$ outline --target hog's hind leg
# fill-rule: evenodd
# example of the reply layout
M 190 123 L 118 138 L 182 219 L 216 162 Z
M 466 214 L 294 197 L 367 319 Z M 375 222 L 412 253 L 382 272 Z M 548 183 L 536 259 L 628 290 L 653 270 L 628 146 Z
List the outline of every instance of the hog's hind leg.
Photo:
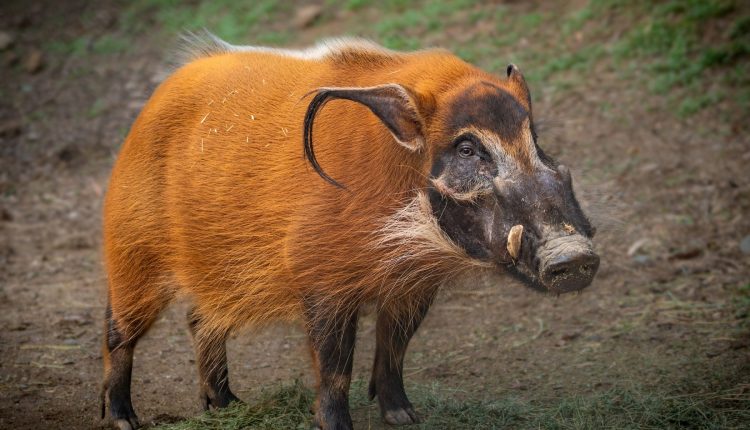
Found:
M 376 327 L 376 348 L 375 359 L 369 389 L 369 396 L 371 400 L 377 397 L 383 418 L 389 425 L 405 425 L 419 423 L 419 418 L 405 392 L 403 382 L 403 362 L 408 343 L 424 318 L 432 302 L 433 295 L 418 301 L 414 306 L 400 308 L 384 307 L 378 312 Z
M 223 408 L 234 402 L 241 401 L 229 388 L 226 348 L 226 333 L 217 334 L 200 330 L 205 319 L 192 308 L 187 315 L 189 328 L 194 342 L 200 381 L 200 399 L 202 407 L 207 411 L 209 407 L 218 408 Z
M 103 351 L 105 365 L 101 399 L 101 409 L 102 419 L 105 419 L 107 400 L 110 408 L 110 414 L 114 424 L 121 430 L 133 430 L 140 426 L 132 405 L 131 396 L 131 384 L 133 353 L 138 340 L 148 329 L 153 322 L 162 306 L 157 304 L 158 309 L 145 310 L 136 318 L 123 317 L 118 320 L 113 314 L 112 306 L 108 304 L 105 316 L 105 333 Z

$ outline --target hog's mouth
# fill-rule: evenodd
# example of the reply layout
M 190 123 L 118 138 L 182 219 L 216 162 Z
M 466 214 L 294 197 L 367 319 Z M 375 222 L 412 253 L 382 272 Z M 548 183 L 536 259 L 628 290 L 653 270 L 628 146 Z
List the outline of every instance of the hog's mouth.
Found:
M 506 273 L 517 279 L 527 286 L 538 291 L 559 294 L 582 290 L 590 285 L 598 270 L 599 264 L 599 256 L 594 252 L 591 240 L 579 234 L 566 235 L 557 237 L 537 243 L 526 235 L 518 232 L 520 225 L 511 229 L 508 235 L 508 252 L 512 260 L 503 264 Z
M 506 264 L 504 267 L 504 271 L 511 276 L 532 289 L 543 293 L 552 292 L 549 288 L 542 283 L 537 275 L 531 271 L 523 264 Z

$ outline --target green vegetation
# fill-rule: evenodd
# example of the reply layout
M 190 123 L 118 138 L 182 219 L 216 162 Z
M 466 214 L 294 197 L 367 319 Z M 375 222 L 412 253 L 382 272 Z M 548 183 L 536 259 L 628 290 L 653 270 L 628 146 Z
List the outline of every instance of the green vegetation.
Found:
M 512 398 L 493 400 L 458 400 L 455 392 L 447 392 L 437 386 L 427 387 L 412 387 L 409 391 L 423 418 L 423 423 L 412 428 L 421 429 L 608 429 L 721 429 L 742 428 L 750 419 L 750 397 L 732 392 L 701 393 L 677 395 L 666 395 L 635 389 L 614 389 L 595 395 L 570 397 L 550 402 L 530 402 Z M 163 430 L 233 429 L 308 429 L 310 424 L 310 406 L 314 397 L 312 391 L 298 382 L 264 393 L 258 403 L 250 406 L 236 405 L 224 410 L 207 413 L 181 422 L 156 426 Z M 364 398 L 365 384 L 358 380 L 352 387 L 352 411 L 355 422 L 371 422 L 378 428 L 380 420 L 377 406 Z
M 750 283 L 747 283 L 739 288 L 735 296 L 736 306 L 736 310 L 735 315 L 737 318 L 742 320 L 742 328 L 749 328 L 750 324 Z
M 544 86 L 552 96 L 561 96 L 585 83 L 587 74 L 606 70 L 654 95 L 648 100 L 658 109 L 669 109 L 684 117 L 728 100 L 746 112 L 750 111 L 750 7 L 740 0 L 668 0 L 655 3 L 643 0 L 592 0 L 578 8 L 555 6 L 551 10 L 521 12 L 508 5 L 488 4 L 474 0 L 427 1 L 386 0 L 380 3 L 369 0 L 328 1 L 317 25 L 335 24 L 331 32 L 369 37 L 392 49 L 412 50 L 430 46 L 444 46 L 471 62 L 500 74 L 509 61 L 520 64 L 532 88 Z M 107 36 L 93 41 L 77 40 L 67 43 L 55 42 L 54 50 L 77 54 L 91 50 L 95 53 L 120 52 L 126 48 L 128 38 L 152 28 L 161 28 L 162 37 L 174 40 L 180 31 L 205 28 L 234 43 L 255 43 L 273 45 L 301 45 L 305 35 L 290 24 L 294 13 L 294 4 L 273 1 L 237 2 L 229 0 L 201 1 L 186 4 L 177 0 L 136 0 L 127 7 L 121 22 L 121 36 Z M 342 19 L 339 10 L 349 11 Z
M 228 40 L 239 42 L 247 39 L 250 34 L 257 35 L 262 32 L 253 31 L 260 25 L 264 26 L 264 31 L 268 31 L 268 27 L 281 12 L 288 12 L 287 3 L 273 0 L 263 0 L 248 2 L 240 2 L 229 0 L 203 1 L 190 4 L 177 0 L 136 0 L 130 6 L 123 17 L 122 24 L 126 31 L 133 33 L 142 32 L 152 28 L 160 28 L 164 32 L 174 35 L 186 30 L 198 30 L 206 27 L 219 36 Z
M 310 406 L 314 398 L 312 392 L 298 382 L 293 384 L 279 387 L 273 391 L 265 392 L 257 404 L 249 405 L 233 404 L 226 409 L 205 413 L 198 417 L 172 424 L 156 426 L 161 429 L 182 430 L 205 429 L 266 429 L 270 430 L 283 429 L 309 429 Z
M 45 46 L 45 50 L 53 53 L 65 55 L 81 56 L 88 53 L 91 39 L 88 37 L 81 37 L 68 41 L 55 40 L 48 42 Z
M 667 94 L 676 89 L 680 90 L 675 95 L 683 100 L 678 104 L 678 112 L 682 115 L 689 115 L 728 96 L 726 92 L 721 90 L 703 91 L 716 77 L 713 73 L 724 67 L 746 69 L 750 53 L 750 15 L 745 11 L 741 13 L 738 2 L 730 1 L 673 0 L 652 6 L 646 4 L 641 12 L 642 16 L 614 48 L 615 57 L 619 60 L 630 60 L 631 69 L 635 69 L 631 75 L 646 73 L 653 78 L 648 88 L 660 95 Z M 750 82 L 746 74 L 729 74 L 724 77 L 719 76 L 728 87 L 746 87 Z M 616 11 L 624 7 L 614 2 L 609 7 Z M 706 36 L 713 36 L 708 42 Z
M 106 101 L 102 98 L 97 98 L 93 103 L 87 111 L 85 116 L 90 119 L 95 118 L 99 116 L 105 111 L 106 107 Z
M 129 44 L 127 39 L 113 35 L 106 34 L 94 41 L 92 48 L 93 52 L 99 54 L 112 54 L 126 51 Z
M 113 54 L 126 52 L 129 46 L 129 38 L 121 35 L 111 34 L 105 34 L 98 38 L 88 37 L 84 36 L 68 41 L 55 40 L 48 42 L 45 46 L 46 50 L 58 54 L 76 56 L 83 56 L 91 53 L 96 54 Z

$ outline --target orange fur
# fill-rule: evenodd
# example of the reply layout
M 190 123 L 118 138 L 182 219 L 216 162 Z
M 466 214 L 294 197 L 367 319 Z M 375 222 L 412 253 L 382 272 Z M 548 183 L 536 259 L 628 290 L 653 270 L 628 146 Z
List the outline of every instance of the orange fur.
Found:
M 208 319 L 203 335 L 224 334 L 241 326 L 298 317 L 303 299 L 336 309 L 353 309 L 370 300 L 384 307 L 399 306 L 459 273 L 487 265 L 471 259 L 438 228 L 422 190 L 429 186 L 429 169 L 438 146 L 450 143 L 444 125 L 447 113 L 439 110 L 473 82 L 490 81 L 514 94 L 520 94 L 518 82 L 501 80 L 467 64 L 443 50 L 400 53 L 355 44 L 316 58 L 303 59 L 267 51 L 210 51 L 179 69 L 158 88 L 132 127 L 114 167 L 104 209 L 104 240 L 113 318 L 124 332 L 134 335 L 146 330 L 157 314 L 178 293 L 192 297 L 199 313 Z M 404 85 L 417 98 L 429 145 L 412 152 L 394 142 L 393 136 L 366 107 L 350 101 L 332 101 L 321 110 L 315 121 L 316 155 L 327 172 L 349 188 L 345 191 L 327 184 L 307 165 L 302 155 L 302 128 L 307 104 L 303 96 L 321 87 L 365 87 L 390 83 Z

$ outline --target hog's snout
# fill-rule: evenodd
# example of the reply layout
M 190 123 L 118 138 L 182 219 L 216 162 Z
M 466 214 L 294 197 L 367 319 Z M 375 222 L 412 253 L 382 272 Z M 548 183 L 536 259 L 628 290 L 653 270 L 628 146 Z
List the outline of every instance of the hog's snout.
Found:
M 557 238 L 549 241 L 536 252 L 539 259 L 539 275 L 542 282 L 550 291 L 561 293 L 570 292 L 580 290 L 590 285 L 599 267 L 599 256 L 593 251 L 590 240 L 578 235 L 571 235 Z

